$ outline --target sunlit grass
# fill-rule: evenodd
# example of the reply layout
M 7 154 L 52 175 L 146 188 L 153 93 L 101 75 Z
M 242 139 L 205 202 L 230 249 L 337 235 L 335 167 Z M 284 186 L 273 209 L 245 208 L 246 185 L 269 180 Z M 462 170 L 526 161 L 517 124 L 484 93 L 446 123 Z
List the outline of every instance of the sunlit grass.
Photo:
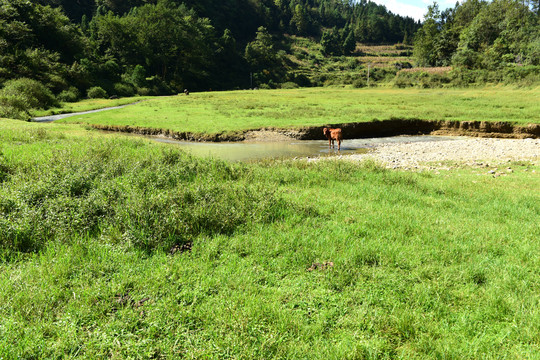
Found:
M 540 305 L 538 296 L 540 263 L 540 192 L 540 166 L 527 162 L 508 163 L 514 172 L 495 178 L 484 169 L 459 168 L 439 173 L 412 173 L 388 170 L 371 161 L 360 163 L 287 161 L 239 164 L 193 158 L 167 145 L 115 135 L 103 135 L 76 125 L 40 124 L 1 120 L 0 133 L 0 358 L 311 358 L 535 358 L 540 350 Z M 170 253 L 174 245 L 191 244 L 191 251 Z
M 540 88 L 520 89 L 505 87 L 485 88 L 421 90 L 417 89 L 347 89 L 327 88 L 195 93 L 188 96 L 178 96 L 153 99 L 121 109 L 69 118 L 61 121 L 93 124 L 131 126 L 201 133 L 214 133 L 271 127 L 288 128 L 393 119 L 410 119 L 464 121 L 500 121 L 523 124 L 540 123 Z

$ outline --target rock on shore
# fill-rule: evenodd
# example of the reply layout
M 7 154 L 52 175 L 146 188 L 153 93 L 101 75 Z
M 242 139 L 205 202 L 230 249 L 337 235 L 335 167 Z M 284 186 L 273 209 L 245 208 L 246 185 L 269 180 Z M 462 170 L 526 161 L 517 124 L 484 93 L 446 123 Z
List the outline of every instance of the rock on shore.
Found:
M 481 165 L 485 162 L 501 163 L 511 161 L 526 160 L 537 162 L 540 158 L 540 139 L 506 139 L 484 138 L 471 138 L 465 137 L 455 140 L 433 141 L 406 143 L 393 143 L 379 144 L 370 152 L 366 154 L 358 154 L 342 157 L 351 160 L 359 160 L 370 158 L 380 161 L 390 168 L 414 169 L 447 168 L 449 162 L 457 162 L 472 165 Z

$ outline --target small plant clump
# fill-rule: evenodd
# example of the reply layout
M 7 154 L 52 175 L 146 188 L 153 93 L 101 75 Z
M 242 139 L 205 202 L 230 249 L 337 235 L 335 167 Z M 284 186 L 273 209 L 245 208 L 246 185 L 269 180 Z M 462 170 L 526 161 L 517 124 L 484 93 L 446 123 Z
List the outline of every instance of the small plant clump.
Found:
M 87 94 L 88 98 L 93 99 L 102 98 L 106 98 L 107 96 L 107 92 L 102 88 L 98 86 L 96 86 L 89 89 L 88 88 Z

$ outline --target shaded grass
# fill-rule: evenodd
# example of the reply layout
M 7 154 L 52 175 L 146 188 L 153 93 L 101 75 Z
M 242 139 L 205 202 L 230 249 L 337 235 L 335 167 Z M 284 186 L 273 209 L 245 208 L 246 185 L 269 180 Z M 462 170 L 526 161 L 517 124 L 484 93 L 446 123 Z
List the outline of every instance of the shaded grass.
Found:
M 521 124 L 540 123 L 540 106 L 537 100 L 539 89 L 514 89 L 507 87 L 494 88 L 452 89 L 425 90 L 415 89 L 339 89 L 320 88 L 287 90 L 272 90 L 196 93 L 189 96 L 159 98 L 121 109 L 63 119 L 62 122 L 130 126 L 209 134 L 267 127 L 292 128 L 296 127 L 395 119 L 445 120 L 456 121 L 502 121 Z
M 47 215 L 70 213 L 85 217 L 79 224 L 92 224 L 90 213 L 84 211 L 83 199 L 110 197 L 102 203 L 115 211 L 104 213 L 92 231 L 81 231 L 73 216 L 46 226 L 47 216 L 38 224 L 53 231 L 34 252 L 21 253 L 3 243 L 4 258 L 0 265 L 0 354 L 6 358 L 99 357 L 122 358 L 480 358 L 534 358 L 540 349 L 540 318 L 538 294 L 540 195 L 539 166 L 524 162 L 510 164 L 515 172 L 497 179 L 464 167 L 440 174 L 390 171 L 371 161 L 358 164 L 329 161 L 314 163 L 285 161 L 243 165 L 191 158 L 169 147 L 131 139 L 98 136 L 67 124 L 64 138 L 45 124 L 27 124 L 20 130 L 2 128 L 2 165 L 8 170 L 0 186 L 1 199 L 9 199 L 27 210 L 17 212 L 18 217 L 0 224 L 2 232 L 47 207 Z M 199 230 L 174 233 L 182 240 L 186 233 L 192 242 L 192 251 L 169 255 L 167 245 L 171 228 L 198 214 L 208 216 L 199 222 Z M 22 142 L 28 132 L 46 129 L 46 136 Z M 4 219 L 14 211 L 2 200 L 0 218 Z M 228 219 L 235 219 L 235 210 L 241 213 L 230 231 L 222 231 Z M 332 262 L 332 267 L 307 271 L 315 263 Z M 72 191 L 86 176 L 91 179 L 82 190 Z M 35 188 L 49 193 L 37 202 Z M 142 234 L 139 242 L 121 234 Z M 50 205 L 63 199 L 71 199 L 58 207 Z M 188 203 L 190 212 L 178 210 Z M 142 240 L 153 239 L 150 246 Z

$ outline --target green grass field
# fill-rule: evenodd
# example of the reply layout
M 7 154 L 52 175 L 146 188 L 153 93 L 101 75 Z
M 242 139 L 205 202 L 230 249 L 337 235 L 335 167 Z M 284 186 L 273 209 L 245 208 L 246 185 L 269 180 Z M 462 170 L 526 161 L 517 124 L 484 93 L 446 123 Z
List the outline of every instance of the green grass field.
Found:
M 213 133 L 270 127 L 286 128 L 340 123 L 363 122 L 375 120 L 406 119 L 468 121 L 501 121 L 521 124 L 540 123 L 540 88 L 528 89 L 515 89 L 507 87 L 493 88 L 447 89 L 428 90 L 414 89 L 349 89 L 327 88 L 196 93 L 186 96 L 177 96 L 151 99 L 122 109 L 68 118 L 62 122 L 110 125 L 125 125 L 159 129 L 166 129 L 180 132 Z
M 171 146 L 114 134 L 104 135 L 79 125 L 29 123 L 0 119 L 0 358 L 147 358 L 420 359 L 537 358 L 540 351 L 540 227 L 540 166 L 525 162 L 507 163 L 514 171 L 506 176 L 491 177 L 486 169 L 460 168 L 440 173 L 390 171 L 369 160 L 363 163 L 286 161 L 239 164 L 190 157 Z M 131 108 L 130 114 L 149 113 L 172 102 L 192 114 L 219 113 L 215 108 L 232 109 L 234 101 L 267 103 L 281 92 L 243 93 L 234 98 L 230 92 L 153 100 Z M 306 104 L 310 90 L 294 92 L 288 101 Z M 238 109 L 241 114 L 270 109 Z M 343 90 L 343 96 L 365 94 Z M 379 91 L 369 92 L 373 104 Z M 163 109 L 164 113 L 175 114 L 177 109 Z M 209 120 L 199 130 L 208 131 Z M 527 101 L 518 95 L 514 101 Z

